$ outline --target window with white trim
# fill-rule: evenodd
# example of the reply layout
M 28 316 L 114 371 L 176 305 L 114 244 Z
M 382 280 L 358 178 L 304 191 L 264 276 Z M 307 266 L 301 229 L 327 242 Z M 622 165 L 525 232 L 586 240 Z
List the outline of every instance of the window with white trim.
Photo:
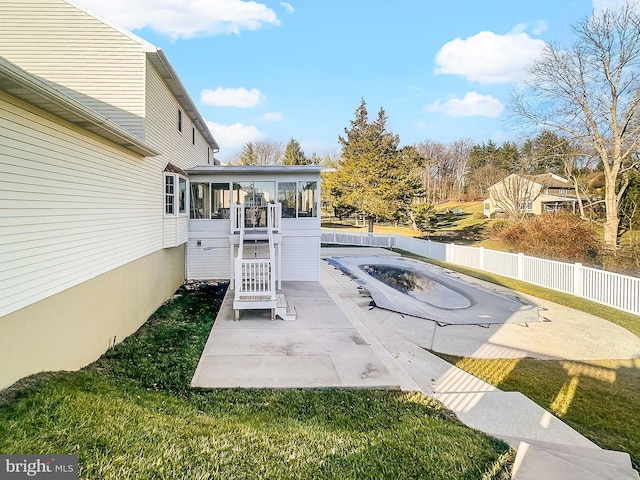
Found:
M 187 214 L 187 195 L 188 187 L 186 178 L 177 174 L 165 173 L 164 180 L 164 211 L 165 215 Z
M 165 215 L 173 215 L 175 212 L 175 175 L 165 175 Z

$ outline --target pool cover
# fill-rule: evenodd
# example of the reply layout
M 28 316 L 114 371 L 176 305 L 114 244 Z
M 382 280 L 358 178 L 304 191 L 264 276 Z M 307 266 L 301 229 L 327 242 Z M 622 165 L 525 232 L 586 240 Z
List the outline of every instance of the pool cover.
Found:
M 441 325 L 452 325 L 457 324 L 480 325 L 499 324 L 508 322 L 519 323 L 535 322 L 539 320 L 538 307 L 517 297 L 515 293 L 510 295 L 456 278 L 454 273 L 429 264 L 402 258 L 343 256 L 326 258 L 328 262 L 356 281 L 360 287 L 370 295 L 375 306 L 407 315 L 431 320 Z

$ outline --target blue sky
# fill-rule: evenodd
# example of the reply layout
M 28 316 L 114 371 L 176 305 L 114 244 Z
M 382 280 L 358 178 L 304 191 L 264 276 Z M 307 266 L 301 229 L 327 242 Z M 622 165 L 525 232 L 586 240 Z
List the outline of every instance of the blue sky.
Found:
M 509 118 L 509 95 L 526 80 L 526 65 L 535 59 L 545 41 L 566 44 L 572 40 L 570 26 L 606 4 L 616 4 L 619 0 L 542 0 L 535 1 L 480 0 L 437 1 L 421 0 L 290 0 L 286 2 L 259 0 L 75 0 L 82 5 L 163 49 L 207 122 L 221 148 L 218 158 L 224 162 L 232 158 L 246 142 L 267 139 L 286 143 L 291 137 L 299 141 L 307 154 L 339 153 L 338 136 L 343 134 L 363 97 L 373 119 L 381 107 L 387 112 L 389 129 L 400 136 L 401 146 L 431 140 L 447 143 L 466 137 L 478 143 L 491 139 L 497 142 L 519 141 L 517 130 Z

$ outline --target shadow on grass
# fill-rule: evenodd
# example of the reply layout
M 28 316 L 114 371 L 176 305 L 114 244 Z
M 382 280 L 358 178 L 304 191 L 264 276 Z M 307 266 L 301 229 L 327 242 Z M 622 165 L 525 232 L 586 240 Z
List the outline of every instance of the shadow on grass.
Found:
M 542 407 L 556 415 L 576 430 L 603 448 L 628 452 L 631 456 L 634 468 L 640 471 L 640 438 L 637 433 L 640 422 L 640 404 L 637 400 L 640 396 L 640 358 L 629 360 L 605 360 L 588 362 L 539 360 L 530 358 L 518 359 L 488 359 L 466 358 L 432 352 L 443 359 L 505 391 L 517 391 L 525 395 Z

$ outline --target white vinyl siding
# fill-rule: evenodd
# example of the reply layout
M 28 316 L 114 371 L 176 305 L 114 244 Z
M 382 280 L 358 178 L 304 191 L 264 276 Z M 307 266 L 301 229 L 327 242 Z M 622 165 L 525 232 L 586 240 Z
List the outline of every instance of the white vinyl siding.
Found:
M 197 238 L 189 239 L 187 256 L 188 260 L 188 278 L 200 280 L 211 279 L 223 280 L 231 278 L 230 246 L 228 235 L 224 237 L 217 236 L 212 232 L 198 232 Z
M 184 169 L 207 164 L 207 144 L 199 130 L 195 129 L 195 147 L 192 142 L 191 119 L 183 111 L 182 118 L 182 133 L 178 131 L 177 126 L 178 111 L 180 111 L 180 106 L 160 75 L 150 62 L 148 61 L 146 75 L 146 91 L 147 95 L 145 140 L 156 147 L 162 152 L 161 157 L 167 163 L 171 163 L 179 168 Z
M 283 236 L 282 245 L 282 276 L 283 280 L 292 281 L 319 281 L 320 263 L 320 235 L 318 231 L 318 235 L 308 236 Z
M 40 0 L 36 2 L 20 0 L 0 0 L 0 54 L 27 71 L 46 80 L 59 90 L 138 136 L 144 138 L 144 85 L 145 56 L 142 43 L 135 40 L 62 0 Z
M 28 305 L 163 248 L 162 172 L 165 164 L 156 159 L 145 159 L 106 142 L 98 137 L 31 107 L 15 98 L 0 92 L 0 207 L 0 263 L 3 267 L 0 282 L 0 316 Z

